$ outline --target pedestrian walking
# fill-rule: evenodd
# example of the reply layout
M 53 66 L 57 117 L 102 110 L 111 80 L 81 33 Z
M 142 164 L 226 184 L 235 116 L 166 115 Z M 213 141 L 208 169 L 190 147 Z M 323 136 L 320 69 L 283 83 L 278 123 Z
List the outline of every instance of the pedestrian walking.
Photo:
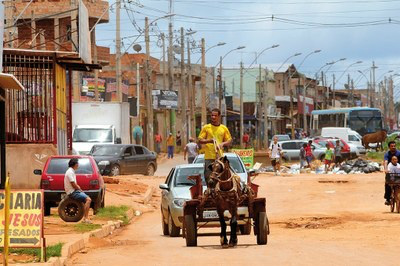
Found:
M 341 149 L 342 149 L 340 144 L 340 140 L 337 140 L 336 143 L 336 145 L 334 149 L 335 165 L 335 167 L 339 167 L 341 162 L 342 162 L 342 160 Z
M 309 140 L 307 146 L 305 147 L 306 155 L 306 159 L 308 166 L 308 168 L 311 168 L 311 163 L 313 159 L 312 148 L 312 140 Z
M 84 218 L 83 223 L 87 223 L 91 224 L 92 223 L 89 218 L 89 210 L 91 202 L 91 198 L 86 194 L 82 191 L 81 187 L 77 184 L 76 175 L 75 171 L 79 168 L 78 158 L 73 158 L 69 160 L 68 167 L 69 167 L 65 174 L 64 179 L 64 189 L 68 197 L 84 203 Z
M 159 154 L 161 150 L 162 137 L 161 134 L 157 133 L 154 138 L 155 138 L 156 149 L 156 153 Z
M 169 135 L 166 141 L 167 143 L 167 147 L 168 157 L 167 157 L 168 159 L 173 158 L 174 152 L 175 140 L 172 134 L 173 133 L 169 133 Z
M 141 145 L 143 134 L 143 130 L 141 126 L 138 125 L 134 127 L 133 132 L 133 139 L 134 139 L 136 144 Z
M 271 163 L 274 168 L 275 175 L 279 175 L 280 173 L 280 164 L 282 148 L 280 144 L 278 142 L 278 138 L 275 136 L 269 148 L 269 155 L 271 159 Z
M 306 145 L 308 144 L 304 143 L 300 150 L 300 169 L 304 168 L 306 163 L 306 153 L 305 148 L 308 146 Z
M 179 130 L 176 135 L 176 145 L 179 147 L 181 147 L 181 142 L 182 142 L 181 138 L 181 134 Z
M 326 147 L 327 149 L 325 153 L 325 162 L 324 160 L 325 166 L 325 172 L 327 173 L 330 169 L 330 168 L 334 154 L 334 153 L 329 144 L 327 142 Z
M 187 154 L 188 162 L 189 164 L 193 163 L 193 162 L 195 158 L 198 154 L 199 148 L 197 144 L 197 143 L 194 142 L 194 138 L 190 138 L 189 141 L 189 143 L 185 146 L 184 151 L 184 160 L 186 160 L 186 156 Z

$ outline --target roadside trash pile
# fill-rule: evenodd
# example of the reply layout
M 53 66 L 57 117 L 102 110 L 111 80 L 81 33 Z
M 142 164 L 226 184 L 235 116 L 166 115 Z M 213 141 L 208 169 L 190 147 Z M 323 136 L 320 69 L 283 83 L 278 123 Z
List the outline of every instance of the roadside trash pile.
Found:
M 349 160 L 341 164 L 340 167 L 335 167 L 326 174 L 355 174 L 372 173 L 378 171 L 383 171 L 382 166 L 378 163 L 365 160 L 361 159 L 356 159 L 352 160 Z M 311 163 L 311 168 L 306 168 L 300 169 L 300 164 L 293 164 L 289 166 L 282 166 L 280 173 L 297 174 L 304 173 L 321 174 L 325 174 L 325 166 L 320 160 L 316 160 Z M 260 168 L 260 172 L 275 172 L 272 166 Z

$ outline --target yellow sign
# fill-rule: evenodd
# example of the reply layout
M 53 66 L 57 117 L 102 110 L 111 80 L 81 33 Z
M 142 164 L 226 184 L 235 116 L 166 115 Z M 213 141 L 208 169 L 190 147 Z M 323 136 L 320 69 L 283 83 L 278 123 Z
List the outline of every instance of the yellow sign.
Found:
M 9 225 L 8 227 L 10 247 L 41 247 L 41 240 L 43 237 L 43 214 L 42 210 L 43 204 L 43 190 L 12 190 L 10 195 L 9 216 Z M 5 216 L 5 194 L 4 190 L 0 190 L 0 247 L 4 247 Z

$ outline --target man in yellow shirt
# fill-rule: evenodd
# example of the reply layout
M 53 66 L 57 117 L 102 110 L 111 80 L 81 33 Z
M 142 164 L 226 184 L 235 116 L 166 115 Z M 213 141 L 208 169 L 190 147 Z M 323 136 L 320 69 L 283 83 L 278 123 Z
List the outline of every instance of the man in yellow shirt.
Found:
M 231 135 L 228 129 L 225 125 L 221 125 L 220 121 L 221 117 L 221 113 L 219 109 L 216 108 L 212 110 L 211 117 L 211 124 L 204 125 L 199 135 L 199 144 L 202 144 L 205 153 L 204 157 L 205 159 L 204 168 L 204 172 L 205 180 L 209 186 L 209 177 L 211 173 L 209 166 L 217 159 L 216 148 L 214 145 L 214 139 L 218 145 L 217 149 L 223 150 L 223 147 L 226 147 L 230 145 L 232 141 Z

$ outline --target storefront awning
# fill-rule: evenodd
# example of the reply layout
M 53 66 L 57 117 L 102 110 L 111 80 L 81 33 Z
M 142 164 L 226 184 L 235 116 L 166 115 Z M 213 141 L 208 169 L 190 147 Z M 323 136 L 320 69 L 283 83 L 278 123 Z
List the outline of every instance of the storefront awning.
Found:
M 24 88 L 22 84 L 13 76 L 15 75 L 0 73 L 0 88 L 2 89 L 0 93 L 0 100 L 5 101 L 5 95 L 3 95 L 3 90 L 11 89 L 16 90 L 24 90 Z

